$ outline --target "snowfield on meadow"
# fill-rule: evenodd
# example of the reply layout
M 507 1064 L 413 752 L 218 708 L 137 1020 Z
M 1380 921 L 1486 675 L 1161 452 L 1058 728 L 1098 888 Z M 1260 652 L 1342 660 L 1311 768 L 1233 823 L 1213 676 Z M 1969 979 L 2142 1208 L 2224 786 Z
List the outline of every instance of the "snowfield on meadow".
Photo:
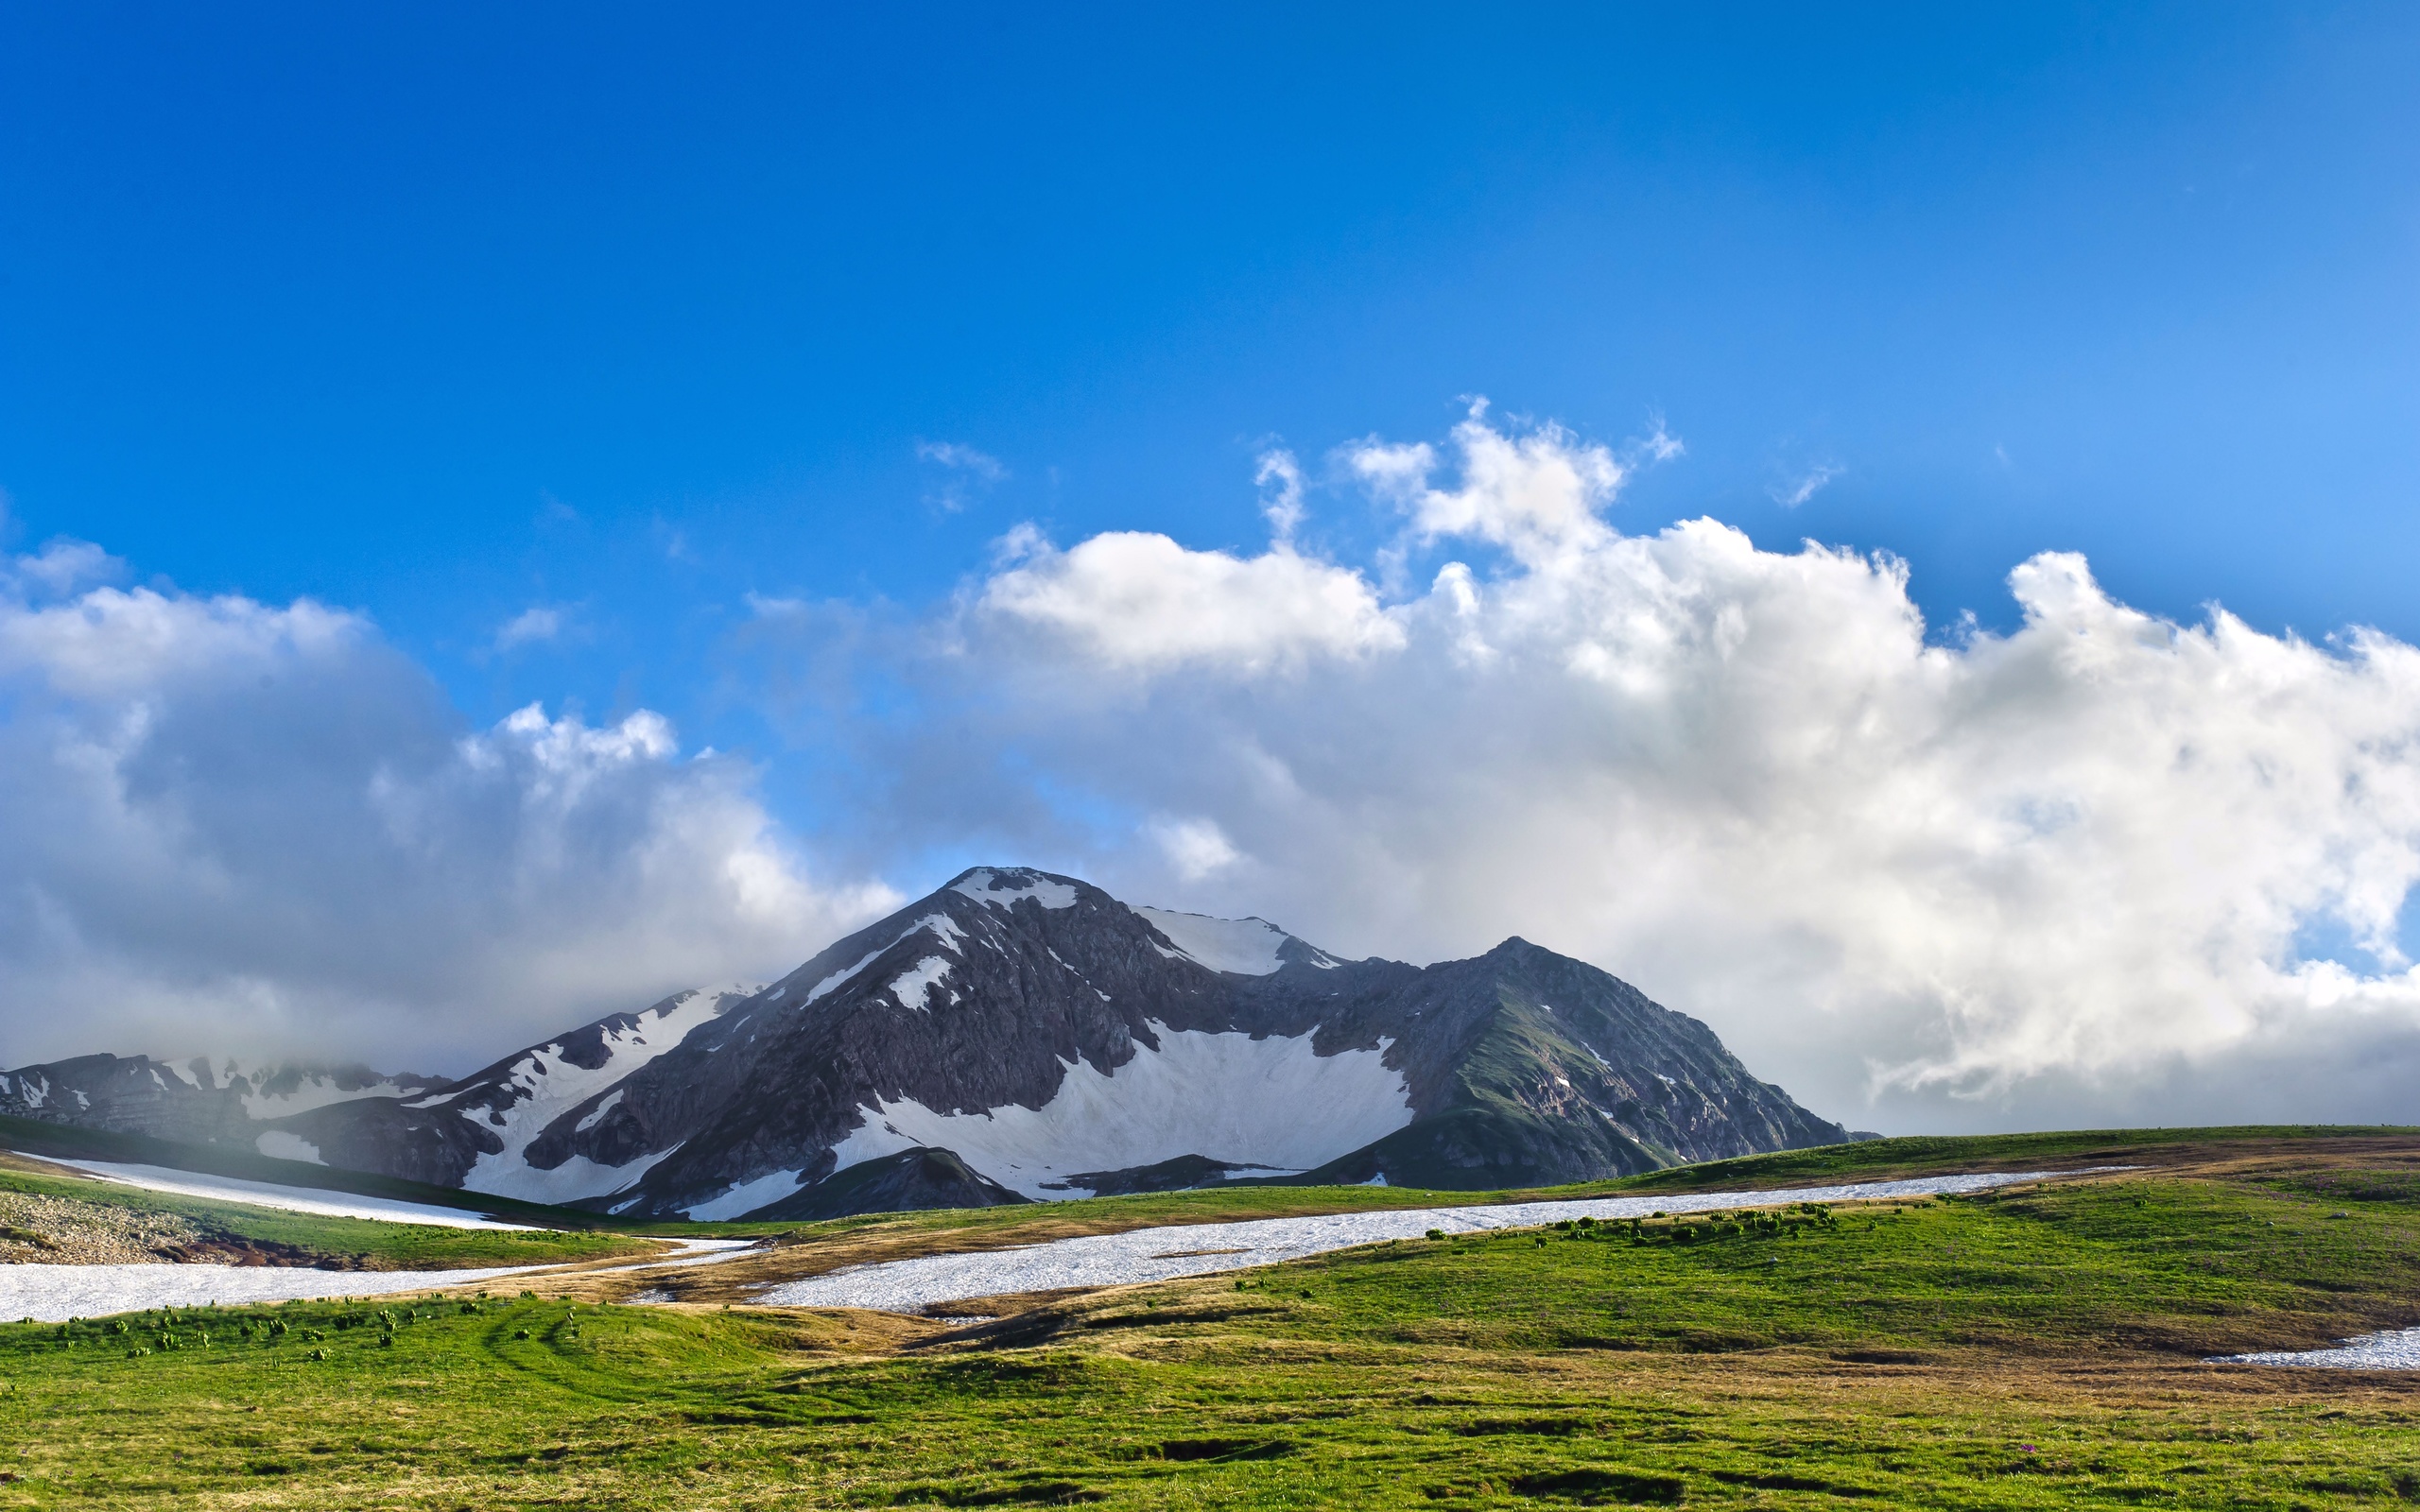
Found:
M 321 1216 L 344 1217 L 461 1228 L 529 1230 L 530 1225 L 506 1223 L 467 1211 L 320 1189 L 302 1188 L 185 1171 L 153 1165 L 40 1157 L 49 1163 L 83 1173 L 110 1182 L 169 1194 L 231 1202 Z
M 1418 1238 L 1434 1228 L 1452 1233 L 1530 1227 L 1586 1216 L 1601 1221 L 1813 1202 L 1872 1201 L 1979 1191 L 2083 1173 L 2014 1172 L 1755 1192 L 1734 1192 L 1397 1210 L 1155 1228 L 1068 1239 L 1004 1251 L 942 1255 L 865 1265 L 768 1287 L 755 1299 L 763 1305 L 860 1308 L 911 1314 L 970 1297 L 1133 1284 L 1268 1265 L 1364 1245 Z

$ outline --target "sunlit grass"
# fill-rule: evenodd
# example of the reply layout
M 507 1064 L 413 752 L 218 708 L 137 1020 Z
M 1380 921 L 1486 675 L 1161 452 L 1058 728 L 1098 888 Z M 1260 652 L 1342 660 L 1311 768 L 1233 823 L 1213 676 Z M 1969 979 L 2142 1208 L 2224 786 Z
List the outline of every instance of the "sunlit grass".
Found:
M 2311 1343 L 2414 1317 L 2420 1214 L 2388 1173 L 2332 1168 L 2320 1142 L 2271 1142 L 2303 1163 L 2235 1176 L 2149 1172 L 1985 1197 L 1801 1213 L 1794 1228 L 1694 1219 L 1685 1243 L 1666 1223 L 1399 1242 L 1235 1277 L 1204 1277 L 1039 1307 L 973 1338 L 875 1315 L 596 1307 L 501 1293 L 468 1314 L 450 1301 L 240 1308 L 127 1319 L 130 1329 L 0 1329 L 14 1482 L 0 1486 L 0 1505 L 648 1508 L 1098 1503 L 1139 1507 L 1465 1506 L 1671 1503 L 1696 1506 L 2379 1506 L 2420 1496 L 2420 1392 L 2404 1379 L 2204 1366 L 2206 1353 Z

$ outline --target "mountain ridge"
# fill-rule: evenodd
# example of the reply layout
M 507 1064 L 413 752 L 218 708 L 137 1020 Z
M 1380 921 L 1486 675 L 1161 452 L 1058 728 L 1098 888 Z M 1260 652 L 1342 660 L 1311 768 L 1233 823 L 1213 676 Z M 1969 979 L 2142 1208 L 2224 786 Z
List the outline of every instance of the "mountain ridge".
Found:
M 452 1187 L 634 1217 L 725 1218 L 1023 1200 L 1239 1181 L 1368 1181 L 1463 1188 L 1552 1184 L 1852 1138 L 1750 1074 L 1706 1024 L 1659 1005 L 1611 974 L 1513 936 L 1479 956 L 1430 965 L 1341 959 L 1258 918 L 1233 920 L 1128 904 L 1083 881 L 1025 868 L 973 868 L 925 897 L 829 945 L 777 982 L 682 992 L 633 1014 L 610 1015 L 449 1082 L 375 1083 L 358 1067 L 339 1096 L 237 1124 L 221 1105 L 203 1138 Z M 112 1103 L 110 1117 L 163 1117 L 179 1097 L 152 1062 L 135 1057 L 82 1079 L 166 1094 Z M 28 1074 L 48 1090 L 27 1115 L 77 1121 L 56 1092 L 58 1069 L 112 1057 L 0 1074 L 0 1112 Z

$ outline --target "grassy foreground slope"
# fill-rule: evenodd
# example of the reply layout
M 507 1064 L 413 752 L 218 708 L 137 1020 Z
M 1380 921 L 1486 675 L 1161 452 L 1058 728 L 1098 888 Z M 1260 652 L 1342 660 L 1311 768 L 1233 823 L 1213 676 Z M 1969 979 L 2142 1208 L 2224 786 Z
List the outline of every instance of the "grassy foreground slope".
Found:
M 974 1329 L 875 1314 L 596 1306 L 534 1296 L 348 1308 L 309 1304 L 131 1318 L 123 1335 L 103 1325 L 0 1327 L 1 1506 L 646 1508 L 1099 1504 L 1135 1507 L 1503 1506 L 2376 1507 L 2420 1499 L 2420 1383 L 2410 1377 L 2206 1365 L 2209 1353 L 2302 1345 L 2420 1318 L 2420 1138 L 2368 1130 L 2341 1135 L 2208 1132 L 2166 1165 L 1969 1199 L 1844 1207 L 1767 1219 L 1521 1233 L 1382 1246 L 1251 1273 L 1024 1303 Z

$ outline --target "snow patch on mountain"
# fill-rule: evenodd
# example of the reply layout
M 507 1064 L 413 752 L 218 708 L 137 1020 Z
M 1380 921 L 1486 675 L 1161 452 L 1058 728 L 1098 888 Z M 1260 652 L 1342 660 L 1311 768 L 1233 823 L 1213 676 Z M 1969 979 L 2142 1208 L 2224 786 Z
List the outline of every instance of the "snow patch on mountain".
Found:
M 879 957 L 890 947 L 884 946 L 871 952 L 855 964 L 825 977 L 813 988 L 803 1002 L 802 1006 L 810 1005 L 845 984 Z
M 373 1097 L 400 1098 L 416 1090 L 385 1080 L 355 1088 L 343 1088 L 331 1076 L 316 1074 L 303 1079 L 292 1089 L 272 1093 L 248 1092 L 241 1099 L 248 1117 L 256 1121 L 268 1121 L 302 1113 L 337 1103 Z M 231 1082 L 236 1078 L 231 1064 Z
M 1184 956 L 1215 971 L 1250 975 L 1264 975 L 1275 972 L 1283 966 L 1277 951 L 1290 936 L 1267 921 L 1254 918 L 1231 919 L 1130 905 L 1132 911 L 1158 930 Z
M 504 1165 L 500 1157 L 483 1155 L 463 1185 L 464 1189 L 537 1203 L 562 1204 L 625 1190 L 641 1179 L 648 1170 L 674 1152 L 677 1146 L 640 1157 L 619 1166 L 605 1166 L 584 1156 L 573 1156 L 553 1168 L 539 1168 L 523 1164 Z
M 1414 1117 L 1404 1075 L 1382 1063 L 1387 1045 L 1322 1057 L 1313 1050 L 1313 1036 L 1253 1038 L 1242 1033 L 1178 1032 L 1153 1022 L 1159 1051 L 1138 1044 L 1134 1058 L 1108 1073 L 1081 1060 L 1068 1064 L 1059 1090 L 1039 1110 L 1013 1104 L 976 1113 L 941 1113 L 912 1100 L 879 1100 L 834 1151 L 837 1170 L 917 1146 L 946 1148 L 993 1180 L 1035 1199 L 1070 1196 L 1069 1176 L 1148 1165 L 1187 1155 L 1290 1171 L 1307 1169 L 1406 1126 Z
M 318 1145 L 291 1132 L 281 1130 L 268 1130 L 261 1133 L 254 1143 L 258 1153 L 266 1157 L 316 1164 L 325 1164 Z
M 462 1183 L 464 1189 L 544 1202 L 561 1202 L 619 1191 L 636 1180 L 669 1150 L 612 1168 L 577 1156 L 549 1170 L 528 1166 L 524 1152 L 550 1125 L 681 1043 L 693 1031 L 717 1018 L 725 1001 L 748 994 L 749 988 L 735 986 L 683 993 L 659 1007 L 639 1014 L 632 1025 L 605 1031 L 606 1059 L 594 1070 L 565 1061 L 561 1041 L 536 1049 L 510 1064 L 503 1079 L 518 1095 L 505 1108 L 478 1119 L 501 1137 L 503 1150 L 480 1155 Z M 431 1101 L 441 1102 L 480 1090 L 459 1089 Z
M 903 973 L 891 983 L 890 990 L 903 1006 L 921 1012 L 928 1012 L 929 994 L 950 971 L 951 963 L 943 957 L 932 956 L 922 959 L 916 967 Z M 953 991 L 948 1001 L 955 1002 L 957 997 Z
M 735 1184 L 720 1195 L 687 1209 L 686 1215 L 691 1221 L 722 1221 L 736 1218 L 792 1194 L 798 1188 L 801 1171 L 776 1171 L 745 1182 Z
M 953 890 L 986 905 L 1007 909 L 1020 900 L 1032 897 L 1046 909 L 1068 908 L 1076 905 L 1079 897 L 1073 886 L 1034 872 L 998 873 L 987 868 L 977 868 L 953 885 Z
M 585 1132 L 602 1121 L 624 1098 L 626 1090 L 617 1088 L 577 1123 L 574 1127 L 575 1133 Z

